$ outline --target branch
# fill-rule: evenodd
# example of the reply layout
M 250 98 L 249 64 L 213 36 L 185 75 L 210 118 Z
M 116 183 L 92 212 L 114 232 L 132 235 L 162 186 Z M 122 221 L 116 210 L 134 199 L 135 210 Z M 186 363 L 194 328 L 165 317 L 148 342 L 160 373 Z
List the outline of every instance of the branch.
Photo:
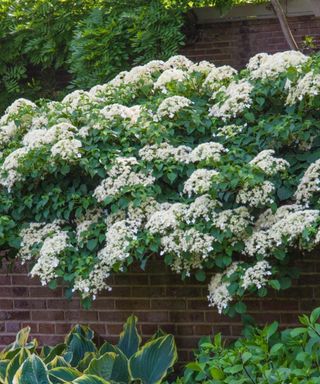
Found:
M 296 50 L 298 52 L 299 48 L 292 33 L 285 14 L 279 0 L 271 0 L 271 2 L 277 17 L 280 23 L 282 31 L 289 46 L 291 50 Z

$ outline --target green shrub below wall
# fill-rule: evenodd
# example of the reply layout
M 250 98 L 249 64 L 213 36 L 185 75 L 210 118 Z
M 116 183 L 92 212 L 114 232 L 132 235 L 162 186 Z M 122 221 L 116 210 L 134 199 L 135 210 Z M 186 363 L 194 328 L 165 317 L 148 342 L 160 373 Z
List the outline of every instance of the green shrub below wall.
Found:
M 52 347 L 44 346 L 38 354 L 38 344 L 36 340 L 28 341 L 30 329 L 29 327 L 22 329 L 17 335 L 15 341 L 4 349 L 0 354 L 0 384 L 60 384 L 64 383 L 85 384 L 127 384 L 131 383 L 152 384 L 160 383 L 171 369 L 177 358 L 176 346 L 172 335 L 166 335 L 160 330 L 147 342 L 141 347 L 141 338 L 137 332 L 136 323 L 137 319 L 132 315 L 127 321 L 121 334 L 117 346 L 106 341 L 99 349 L 93 341 L 94 332 L 89 328 L 77 324 L 66 337 L 65 342 Z

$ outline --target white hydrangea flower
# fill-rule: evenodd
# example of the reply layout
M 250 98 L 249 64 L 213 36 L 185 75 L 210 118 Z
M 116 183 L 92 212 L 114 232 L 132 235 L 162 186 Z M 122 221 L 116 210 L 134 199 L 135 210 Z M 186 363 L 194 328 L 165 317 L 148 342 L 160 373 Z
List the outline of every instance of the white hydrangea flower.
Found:
M 160 75 L 154 84 L 154 89 L 160 89 L 163 93 L 167 93 L 166 86 L 167 84 L 173 82 L 182 82 L 187 79 L 187 75 L 184 71 L 177 69 L 167 69 Z
M 204 75 L 208 75 L 215 67 L 215 65 L 205 60 L 202 61 L 197 63 L 195 63 L 190 66 L 189 65 L 188 72 L 191 73 L 198 72 L 204 74 Z
M 46 285 L 52 280 L 57 277 L 56 270 L 59 264 L 59 256 L 69 245 L 69 240 L 68 235 L 65 231 L 61 231 L 56 233 L 52 236 L 45 239 L 40 249 L 38 257 L 36 263 L 32 269 L 30 273 L 32 277 L 38 276 L 40 279 L 42 285 Z
M 173 56 L 166 61 L 165 64 L 165 68 L 173 68 L 184 69 L 186 70 L 190 68 L 193 64 L 193 62 L 189 59 L 182 55 L 175 55 L 177 56 Z
M 183 218 L 187 224 L 191 224 L 195 223 L 199 218 L 208 222 L 212 220 L 216 217 L 215 209 L 222 204 L 218 201 L 212 199 L 209 194 L 204 194 L 204 195 L 197 197 L 188 207 Z
M 291 165 L 285 160 L 280 158 L 276 158 L 274 157 L 275 151 L 273 150 L 263 150 L 253 159 L 251 160 L 249 164 L 254 165 L 261 169 L 266 175 L 271 176 L 281 172 L 283 172 Z
M 81 157 L 80 149 L 82 146 L 82 142 L 76 139 L 62 139 L 52 146 L 51 151 L 52 156 L 55 157 L 59 157 L 63 159 L 64 160 L 75 159 Z
M 155 233 L 163 234 L 167 232 L 168 230 L 172 230 L 178 227 L 180 222 L 183 218 L 187 208 L 186 204 L 177 203 L 173 203 L 175 204 L 170 204 L 162 206 L 160 205 L 159 209 L 151 215 L 145 226 L 145 227 L 150 233 L 157 234 Z
M 171 119 L 175 117 L 175 114 L 181 110 L 190 106 L 194 103 L 193 102 L 187 98 L 182 96 L 173 96 L 167 98 L 162 101 L 157 110 L 157 116 L 160 120 L 167 117 Z
M 308 60 L 308 57 L 298 51 L 287 51 L 283 52 L 278 52 L 272 55 L 264 54 L 259 54 L 251 58 L 246 68 L 250 71 L 250 77 L 254 79 L 269 79 L 271 80 L 277 78 L 280 73 L 284 72 L 291 67 L 295 68 L 300 70 L 302 65 Z
M 139 106 L 127 107 L 123 105 L 119 104 L 110 104 L 112 105 L 108 105 L 101 110 L 100 111 L 104 118 L 111 121 L 115 119 L 116 118 L 129 119 L 132 124 L 136 123 L 140 115 L 141 111 L 141 107 Z
M 199 169 L 194 171 L 186 182 L 185 181 L 183 192 L 187 194 L 188 194 L 189 198 L 192 194 L 198 194 L 207 192 L 211 189 L 212 181 L 213 177 L 218 175 L 219 173 L 218 172 L 214 170 L 203 169 Z
M 230 83 L 227 87 L 222 89 L 217 92 L 223 91 L 224 95 L 224 101 L 217 103 L 211 107 L 209 111 L 209 115 L 215 117 L 220 117 L 224 121 L 230 118 L 235 118 L 245 110 L 251 106 L 252 100 L 250 96 L 253 89 L 253 87 L 247 80 L 241 80 L 237 82 L 235 81 Z
M 138 164 L 137 159 L 133 157 L 125 158 L 120 157 L 116 158 L 113 166 L 108 173 L 108 177 L 100 183 L 100 184 L 95 190 L 93 195 L 97 200 L 98 202 L 102 202 L 106 197 L 110 196 L 114 196 L 120 193 L 123 188 L 127 187 L 138 186 L 136 185 L 147 186 L 152 185 L 155 179 L 152 175 L 148 174 L 147 175 L 141 172 L 135 172 L 132 168 Z
M 320 158 L 310 165 L 305 172 L 299 184 L 295 193 L 295 198 L 298 204 L 303 204 L 307 206 L 309 205 L 310 200 L 314 194 L 320 192 Z
M 145 146 L 139 150 L 139 156 L 144 160 L 150 162 L 156 160 L 160 160 L 164 161 L 173 160 L 179 163 L 183 163 L 187 164 L 190 162 L 190 158 L 191 148 L 183 145 L 181 146 L 175 147 L 165 142 L 160 144 L 148 145 Z
M 244 253 L 250 256 L 254 256 L 257 254 L 264 256 L 268 256 L 273 250 L 283 244 L 283 239 L 286 238 L 286 246 L 293 246 L 295 242 L 299 239 L 305 228 L 309 227 L 315 223 L 319 216 L 319 210 L 304 210 L 302 211 L 290 212 L 283 218 L 279 220 L 268 229 L 255 231 L 245 242 L 245 248 Z
M 236 202 L 242 204 L 247 205 L 250 207 L 257 207 L 272 204 L 274 200 L 273 195 L 275 191 L 275 187 L 273 183 L 269 181 L 265 181 L 260 185 L 258 185 L 252 188 L 246 185 L 240 190 L 236 197 Z
M 272 274 L 271 269 L 271 265 L 265 260 L 256 263 L 253 267 L 248 267 L 250 268 L 246 269 L 242 277 L 242 281 L 241 286 L 245 289 L 247 289 L 254 285 L 257 289 L 260 289 L 265 286 L 268 280 L 268 279 Z
M 230 230 L 235 240 L 239 240 L 247 236 L 244 236 L 248 227 L 252 224 L 253 218 L 249 211 L 246 207 L 239 207 L 239 208 L 223 210 L 212 219 L 212 224 L 222 231 Z
M 216 67 L 211 70 L 205 80 L 203 84 L 203 87 L 207 87 L 213 90 L 215 90 L 219 89 L 224 82 L 232 80 L 237 73 L 235 69 L 230 66 L 226 65 L 218 67 Z
M 220 314 L 228 307 L 233 298 L 228 289 L 230 284 L 223 279 L 232 275 L 239 267 L 239 263 L 233 262 L 227 269 L 224 273 L 216 273 L 212 278 L 210 283 L 208 287 L 209 294 L 208 295 L 209 306 L 216 307 Z
M 0 177 L 0 184 L 6 187 L 8 189 L 9 193 L 16 182 L 23 179 L 23 175 L 20 174 L 17 169 L 21 164 L 21 160 L 24 156 L 28 154 L 29 149 L 25 147 L 22 147 L 17 149 L 12 152 L 5 158 L 4 162 L 1 167 L 0 172 L 1 176 Z
M 220 161 L 222 153 L 226 153 L 227 151 L 223 146 L 222 144 L 215 142 L 208 142 L 200 144 L 192 151 L 192 152 L 190 156 L 192 162 L 197 162 L 202 161 L 209 160 L 217 162 Z
M 310 72 L 301 78 L 300 78 L 295 86 L 289 86 L 289 91 L 286 102 L 287 105 L 292 105 L 308 96 L 308 97 L 313 98 L 319 95 L 320 89 L 320 75 L 313 72 Z
M 290 205 L 285 205 L 278 207 L 278 208 L 274 214 L 270 208 L 269 208 L 260 215 L 255 223 L 255 229 L 257 230 L 268 229 L 277 222 L 287 217 L 290 213 L 299 211 L 303 210 L 303 206 L 302 205 L 294 204 L 288 204 Z

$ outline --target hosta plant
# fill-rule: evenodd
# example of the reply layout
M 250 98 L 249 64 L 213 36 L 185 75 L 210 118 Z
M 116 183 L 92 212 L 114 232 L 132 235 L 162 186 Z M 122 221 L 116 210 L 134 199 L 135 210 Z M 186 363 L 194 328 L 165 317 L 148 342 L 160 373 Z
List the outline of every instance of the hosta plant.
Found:
M 202 340 L 194 362 L 189 363 L 186 368 L 183 377 L 177 380 L 176 384 L 193 384 L 197 383 L 206 384 L 320 384 L 320 376 L 319 362 L 320 356 L 320 326 L 319 322 L 320 308 L 316 308 L 309 317 L 305 315 L 300 317 L 301 327 L 280 331 L 276 322 L 261 329 L 247 329 L 245 337 L 239 339 L 230 346 L 225 346 L 222 342 L 221 335 L 217 334 L 213 339 L 209 338 Z
M 17 335 L 15 342 L 4 349 L 0 355 L 0 384 L 60 384 L 64 383 L 85 384 L 127 384 L 131 383 L 152 384 L 160 384 L 177 359 L 176 346 L 172 335 L 166 335 L 160 330 L 147 342 L 141 346 L 141 340 L 136 327 L 136 317 L 130 316 L 125 324 L 117 345 L 113 345 L 106 341 L 100 348 L 93 341 L 94 333 L 90 328 L 76 325 L 66 337 L 64 343 L 51 347 L 45 346 L 38 352 L 38 342 L 34 340 L 28 343 L 30 328 L 24 328 Z
M 80 294 L 86 306 L 103 289 L 110 289 L 108 278 L 111 273 L 122 273 L 134 261 L 144 268 L 148 258 L 156 255 L 184 278 L 194 274 L 199 281 L 205 281 L 207 272 L 214 274 L 209 286 L 209 304 L 231 315 L 245 312 L 244 296 L 255 294 L 265 296 L 269 288 L 280 290 L 288 287 L 297 272 L 288 267 L 293 255 L 315 249 L 320 242 L 320 193 L 320 95 L 320 59 L 289 51 L 273 55 L 259 54 L 252 58 L 245 69 L 240 72 L 228 66 L 217 67 L 209 62 L 194 63 L 182 56 L 175 56 L 166 61 L 154 61 L 121 73 L 108 83 L 95 86 L 89 91 L 76 91 L 65 97 L 62 102 L 41 101 L 37 105 L 25 99 L 19 99 L 10 106 L 0 120 L 0 240 L 3 247 L 15 250 L 19 261 L 30 265 L 31 275 L 39 277 L 42 283 L 53 288 L 63 279 L 68 297 L 75 291 Z

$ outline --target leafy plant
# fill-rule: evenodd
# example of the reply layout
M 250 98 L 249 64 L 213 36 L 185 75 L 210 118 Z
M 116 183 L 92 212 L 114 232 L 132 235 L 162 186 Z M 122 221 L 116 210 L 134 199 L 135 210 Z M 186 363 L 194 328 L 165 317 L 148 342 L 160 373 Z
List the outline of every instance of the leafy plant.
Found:
M 62 383 L 101 384 L 123 384 L 137 382 L 144 384 L 159 384 L 176 361 L 177 353 L 173 335 L 167 335 L 161 332 L 156 334 L 150 341 L 141 346 L 141 340 L 136 327 L 137 318 L 131 315 L 124 326 L 124 330 L 120 336 L 118 346 L 105 342 L 99 349 L 93 342 L 94 333 L 87 327 L 76 325 L 66 337 L 65 342 L 54 347 L 43 347 L 39 354 L 37 341 L 28 342 L 30 328 L 24 328 L 16 335 L 16 341 L 3 350 L 0 355 L 0 384 L 58 384 Z
M 300 317 L 301 327 L 279 331 L 277 321 L 261 329 L 253 328 L 247 328 L 244 336 L 229 346 L 225 346 L 219 333 L 213 339 L 209 338 L 202 339 L 195 361 L 188 364 L 184 372 L 184 376 L 177 380 L 175 384 L 191 384 L 198 383 L 207 384 L 211 383 L 220 384 L 226 383 L 231 384 L 239 383 L 246 384 L 318 384 L 320 380 L 319 360 L 320 354 L 320 326 L 319 322 L 320 308 L 316 308 L 309 317 L 305 315 Z

